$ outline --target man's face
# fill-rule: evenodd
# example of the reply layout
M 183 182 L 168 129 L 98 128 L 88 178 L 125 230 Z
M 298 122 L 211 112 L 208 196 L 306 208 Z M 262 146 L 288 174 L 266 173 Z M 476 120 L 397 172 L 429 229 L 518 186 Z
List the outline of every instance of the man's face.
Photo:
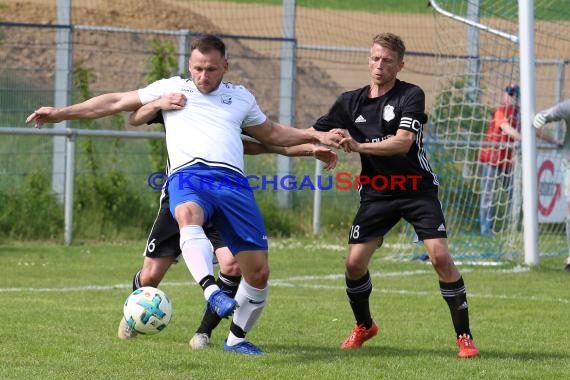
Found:
M 377 85 L 380 86 L 391 83 L 395 80 L 398 73 L 404 66 L 404 62 L 399 59 L 396 52 L 376 44 L 372 44 L 369 60 L 369 70 L 372 82 Z
M 189 71 L 193 81 L 200 92 L 206 94 L 216 90 L 228 69 L 228 63 L 226 58 L 217 50 L 211 50 L 206 53 L 201 53 L 198 49 L 194 49 L 191 54 L 189 64 Z

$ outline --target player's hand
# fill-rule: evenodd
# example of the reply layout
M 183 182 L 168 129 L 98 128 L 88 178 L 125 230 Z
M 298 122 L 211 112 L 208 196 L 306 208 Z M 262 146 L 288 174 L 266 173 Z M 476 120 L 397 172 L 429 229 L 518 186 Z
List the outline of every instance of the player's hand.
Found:
M 349 137 L 350 135 L 346 129 L 335 128 L 330 131 L 330 133 L 333 133 L 338 135 L 342 137 L 342 138 Z
M 360 144 L 354 140 L 352 138 L 348 132 L 347 130 L 341 129 L 334 129 L 330 131 L 343 137 L 339 143 L 342 148 L 346 153 L 357 152 L 359 151 L 359 148 Z
M 340 144 L 344 152 L 348 153 L 355 152 L 359 152 L 360 150 L 360 145 L 361 144 L 356 141 L 350 136 L 343 138 L 340 142 Z
M 315 158 L 321 161 L 325 164 L 325 170 L 331 170 L 335 168 L 337 163 L 338 157 L 336 153 L 330 149 L 322 146 L 315 146 L 314 151 L 313 149 L 313 154 Z
M 339 144 L 342 138 L 342 136 L 336 133 L 328 132 L 318 132 L 317 136 L 320 143 L 327 146 L 335 148 L 340 148 L 340 144 Z
M 41 128 L 44 124 L 49 123 L 55 123 L 63 121 L 56 116 L 58 109 L 53 107 L 41 107 L 35 111 L 26 118 L 26 123 L 34 122 L 34 128 Z
M 546 117 L 540 112 L 536 114 L 533 121 L 533 126 L 538 129 L 539 128 L 540 128 L 546 124 Z
M 163 96 L 158 100 L 161 110 L 178 110 L 183 109 L 186 104 L 187 99 L 185 95 L 181 93 L 170 93 Z

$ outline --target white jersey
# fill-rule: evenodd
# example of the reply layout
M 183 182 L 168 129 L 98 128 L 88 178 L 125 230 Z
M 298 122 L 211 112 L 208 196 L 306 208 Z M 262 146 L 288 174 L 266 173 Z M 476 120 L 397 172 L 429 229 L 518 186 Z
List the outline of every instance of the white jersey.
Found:
M 201 93 L 192 81 L 176 77 L 159 80 L 137 91 L 142 104 L 149 103 L 169 93 L 183 93 L 187 99 L 185 107 L 181 110 L 163 111 L 166 134 L 166 142 L 171 170 L 171 174 L 184 167 L 198 163 L 227 168 L 243 173 L 244 169 L 243 146 L 241 139 L 241 129 L 249 126 L 263 124 L 266 120 L 266 116 L 260 109 L 255 98 L 245 87 L 224 82 L 213 92 L 206 94 Z

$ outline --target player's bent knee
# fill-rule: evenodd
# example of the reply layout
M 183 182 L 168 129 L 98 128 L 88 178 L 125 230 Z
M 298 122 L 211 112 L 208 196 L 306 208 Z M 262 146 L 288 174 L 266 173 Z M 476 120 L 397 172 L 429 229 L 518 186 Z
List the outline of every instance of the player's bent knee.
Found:
M 241 276 L 241 271 L 239 266 L 237 262 L 229 264 L 225 264 L 220 261 L 219 263 L 220 265 L 220 271 L 225 274 L 229 276 Z
M 252 286 L 258 288 L 264 288 L 268 285 L 270 271 L 268 266 L 263 267 L 258 269 L 260 270 L 243 272 L 242 275 L 246 282 Z
M 345 264 L 346 266 L 346 273 L 348 277 L 352 279 L 356 279 L 360 278 L 365 275 L 368 269 L 366 264 L 361 263 L 356 260 L 347 260 Z
M 140 276 L 140 280 L 141 286 L 147 286 L 158 287 L 163 277 L 163 276 L 158 273 L 149 271 L 141 271 Z

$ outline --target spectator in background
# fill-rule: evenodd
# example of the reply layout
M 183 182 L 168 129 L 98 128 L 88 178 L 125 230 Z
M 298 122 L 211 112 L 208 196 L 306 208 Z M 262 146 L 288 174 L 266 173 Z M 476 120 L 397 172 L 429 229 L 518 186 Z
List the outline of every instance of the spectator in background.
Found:
M 554 105 L 546 110 L 539 111 L 534 117 L 533 126 L 542 132 L 537 136 L 544 138 L 544 131 L 540 129 L 546 124 L 551 122 L 564 120 L 566 130 L 570 125 L 570 98 Z M 562 138 L 551 142 L 552 142 L 562 146 L 564 153 L 564 166 L 566 167 L 565 176 L 565 192 L 568 203 L 566 222 L 566 229 L 567 243 L 569 252 L 569 256 L 566 260 L 565 267 L 566 272 L 570 272 L 570 190 L 570 177 L 568 161 L 570 158 L 570 140 Z
M 493 236 L 493 223 L 494 219 L 493 206 L 499 183 L 502 183 L 503 187 L 507 192 L 507 209 L 512 197 L 512 158 L 513 144 L 521 140 L 520 129 L 520 107 L 519 103 L 520 89 L 517 84 L 511 84 L 505 88 L 502 103 L 494 109 L 484 141 L 485 145 L 480 149 L 479 158 L 481 171 L 480 192 L 480 232 L 482 236 Z

